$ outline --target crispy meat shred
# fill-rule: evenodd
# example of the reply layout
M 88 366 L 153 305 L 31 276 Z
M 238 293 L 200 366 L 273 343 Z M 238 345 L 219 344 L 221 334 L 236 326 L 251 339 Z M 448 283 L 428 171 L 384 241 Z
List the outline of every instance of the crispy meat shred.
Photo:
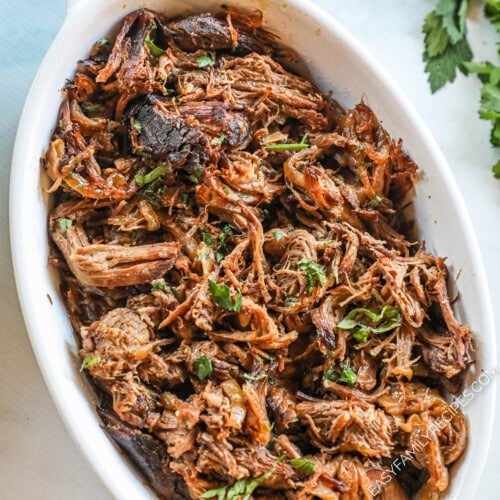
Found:
M 308 81 L 284 68 L 291 51 L 279 46 L 277 38 L 262 28 L 262 14 L 225 8 L 218 16 L 206 13 L 171 19 L 164 14 L 143 8 L 124 16 L 113 40 L 97 42 L 65 87 L 59 118 L 42 163 L 50 181 L 54 205 L 48 220 L 52 243 L 50 262 L 59 270 L 68 313 L 80 342 L 81 363 L 103 398 L 99 410 L 105 430 L 138 466 L 160 498 L 407 499 L 419 489 L 426 498 L 436 498 L 449 487 L 449 467 L 460 458 L 467 444 L 467 422 L 460 410 L 446 401 L 447 392 L 458 392 L 472 357 L 472 334 L 455 318 L 447 291 L 448 273 L 444 259 L 426 252 L 424 244 L 410 240 L 408 215 L 417 167 L 363 101 L 347 112 Z

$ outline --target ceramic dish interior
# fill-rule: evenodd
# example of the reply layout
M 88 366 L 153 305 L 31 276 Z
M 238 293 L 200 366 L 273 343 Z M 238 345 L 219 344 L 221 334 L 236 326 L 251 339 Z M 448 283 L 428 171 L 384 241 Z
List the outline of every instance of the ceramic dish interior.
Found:
M 449 168 L 434 141 L 411 105 L 380 68 L 372 56 L 340 25 L 308 1 L 233 0 L 227 3 L 245 9 L 257 8 L 263 11 L 266 27 L 278 35 L 283 43 L 294 48 L 301 56 L 300 73 L 313 80 L 323 92 L 333 91 L 335 97 L 345 108 L 354 105 L 363 97 L 393 136 L 403 138 L 405 149 L 421 168 L 422 174 L 416 186 L 415 214 L 419 238 L 425 240 L 429 251 L 446 256 L 453 283 L 450 296 L 460 292 L 455 308 L 458 318 L 476 332 L 476 362 L 469 375 L 469 396 L 464 407 L 471 429 L 468 449 L 453 471 L 448 498 L 472 498 L 485 460 L 493 423 L 495 384 L 493 377 L 481 375 L 481 369 L 491 373 L 495 363 L 494 330 L 485 277 L 471 223 Z M 33 348 L 52 396 L 70 432 L 112 494 L 118 498 L 143 499 L 155 496 L 143 483 L 143 479 L 101 430 L 94 408 L 94 393 L 79 369 L 76 342 L 58 292 L 58 282 L 47 266 L 48 250 L 47 219 L 48 197 L 41 182 L 40 157 L 48 144 L 57 115 L 64 81 L 74 73 L 76 61 L 84 57 L 94 42 L 107 34 L 125 14 L 146 4 L 138 0 L 69 0 L 66 20 L 43 62 L 29 94 L 18 131 L 12 167 L 11 186 L 11 235 L 13 262 L 20 301 Z M 200 0 L 148 0 L 147 6 L 173 15 L 219 10 L 220 2 Z

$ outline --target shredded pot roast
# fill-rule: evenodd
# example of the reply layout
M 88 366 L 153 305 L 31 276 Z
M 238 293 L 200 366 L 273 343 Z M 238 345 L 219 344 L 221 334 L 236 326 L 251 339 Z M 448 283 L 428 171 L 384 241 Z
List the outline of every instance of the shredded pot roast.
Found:
M 50 179 L 55 206 L 50 215 L 51 263 L 60 270 L 65 304 L 81 345 L 82 369 L 89 373 L 102 399 L 98 409 L 107 433 L 126 451 L 161 497 L 169 499 L 294 499 L 409 498 L 419 489 L 424 496 L 435 498 L 449 486 L 449 466 L 458 459 L 466 447 L 467 427 L 463 414 L 445 401 L 446 394 L 459 392 L 472 350 L 470 332 L 455 319 L 447 292 L 447 270 L 444 259 L 425 252 L 424 244 L 407 239 L 411 226 L 405 212 L 418 169 L 363 101 L 347 112 L 308 81 L 284 68 L 294 55 L 261 27 L 262 15 L 226 9 L 219 15 L 202 14 L 174 20 L 143 8 L 123 18 L 114 40 L 100 39 L 65 86 L 59 119 L 42 164 Z

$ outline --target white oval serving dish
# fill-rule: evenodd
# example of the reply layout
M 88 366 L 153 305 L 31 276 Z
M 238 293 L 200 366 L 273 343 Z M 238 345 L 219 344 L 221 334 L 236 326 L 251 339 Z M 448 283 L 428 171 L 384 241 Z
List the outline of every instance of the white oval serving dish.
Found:
M 333 90 L 335 98 L 345 107 L 354 106 L 363 96 L 392 135 L 403 139 L 405 149 L 421 168 L 422 175 L 416 186 L 415 212 L 420 239 L 425 239 L 428 250 L 446 257 L 452 279 L 451 293 L 461 293 L 454 307 L 458 317 L 476 333 L 477 362 L 469 375 L 469 383 L 476 382 L 464 407 L 471 429 L 468 447 L 464 457 L 454 466 L 447 498 L 473 499 L 487 454 L 493 425 L 495 381 L 492 375 L 479 384 L 481 369 L 493 373 L 495 365 L 495 334 L 485 275 L 470 219 L 446 161 L 429 132 L 410 103 L 369 53 L 338 23 L 307 0 L 232 0 L 225 3 L 246 9 L 257 8 L 263 11 L 266 27 L 280 36 L 282 42 L 298 51 L 303 63 L 302 70 L 325 92 Z M 77 60 L 85 57 L 94 42 L 108 33 L 126 13 L 144 5 L 172 15 L 219 10 L 220 2 L 209 0 L 69 0 L 66 20 L 46 56 L 32 85 L 19 126 L 13 157 L 10 196 L 11 245 L 17 286 L 25 321 L 36 357 L 55 403 L 72 436 L 115 498 L 140 500 L 154 497 L 154 493 L 144 486 L 144 480 L 101 429 L 94 408 L 94 393 L 79 370 L 76 342 L 59 294 L 57 277 L 48 268 L 47 195 L 41 183 L 40 158 L 47 146 L 57 117 L 64 81 L 74 73 Z

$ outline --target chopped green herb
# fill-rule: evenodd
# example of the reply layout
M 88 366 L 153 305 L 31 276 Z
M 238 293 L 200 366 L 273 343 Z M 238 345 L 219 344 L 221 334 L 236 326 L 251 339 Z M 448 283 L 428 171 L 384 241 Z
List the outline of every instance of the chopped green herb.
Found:
M 169 170 L 168 164 L 161 164 L 146 174 L 137 174 L 134 179 L 136 183 L 140 186 L 144 186 L 144 185 L 152 183 L 158 179 Z
M 148 184 L 143 190 L 142 193 L 145 199 L 151 203 L 157 209 L 161 207 L 161 197 L 165 194 L 167 187 L 160 182 L 160 178 Z
M 314 471 L 315 466 L 314 462 L 311 461 L 305 458 L 301 457 L 301 458 L 290 459 L 289 462 L 291 466 L 300 471 L 305 473 L 307 475 L 311 475 Z
M 142 128 L 142 124 L 140 122 L 136 121 L 135 120 L 133 126 L 135 130 L 139 133 L 141 132 Z
M 199 253 L 196 258 L 196 261 L 202 262 L 207 260 L 210 256 L 210 252 L 204 251 L 203 251 Z
M 324 269 L 317 263 L 311 259 L 302 259 L 298 264 L 299 269 L 303 271 L 305 275 L 307 287 L 307 292 L 310 296 L 316 285 L 323 285 L 326 281 L 326 274 Z
M 203 355 L 198 357 L 195 361 L 194 366 L 196 370 L 197 376 L 200 381 L 202 381 L 211 375 L 213 371 L 212 363 L 209 357 Z
M 213 143 L 217 145 L 219 145 L 223 143 L 227 138 L 227 135 L 224 133 L 222 133 L 218 138 L 213 140 Z
M 216 262 L 219 263 L 223 260 L 225 256 L 220 252 L 216 252 Z
M 354 386 L 357 381 L 357 374 L 350 367 L 346 365 L 342 365 L 342 370 L 340 376 L 337 376 L 334 369 L 331 368 L 325 372 L 324 376 L 329 380 L 336 382 L 344 383 L 350 386 Z
M 99 39 L 96 43 L 96 45 L 100 45 L 101 46 L 105 45 L 109 43 L 109 40 L 106 38 L 103 38 Z
M 293 307 L 297 304 L 298 300 L 298 297 L 294 295 L 291 295 L 287 292 L 285 292 L 285 295 L 284 304 L 289 307 Z
M 276 465 L 272 469 L 249 482 L 247 479 L 241 479 L 230 485 L 224 487 L 208 490 L 199 496 L 202 499 L 206 499 L 217 498 L 217 500 L 249 500 L 253 494 L 254 490 L 273 475 L 276 468 Z
M 255 376 L 249 375 L 251 374 L 244 373 L 243 376 L 245 380 L 252 381 L 256 381 L 261 380 L 267 377 L 267 375 L 266 373 L 262 373 Z
M 194 184 L 198 184 L 200 180 L 201 175 L 202 175 L 204 170 L 203 167 L 199 166 L 195 168 L 193 174 L 191 174 L 188 178 L 188 180 Z
M 436 91 L 447 83 L 455 80 L 457 68 L 464 73 L 463 63 L 472 60 L 472 53 L 466 38 L 467 32 L 465 21 L 469 0 L 439 0 L 435 10 L 426 17 L 422 29 L 425 34 L 424 42 L 425 46 L 423 58 L 426 65 L 425 70 L 429 75 L 428 79 L 432 92 Z
M 66 235 L 67 231 L 70 227 L 72 227 L 73 222 L 71 219 L 63 218 L 59 218 L 58 221 L 59 226 L 63 234 Z
M 140 157 L 147 158 L 151 158 L 151 154 L 144 151 L 135 151 L 135 154 Z
M 383 200 L 383 198 L 377 195 L 375 195 L 375 196 L 368 204 L 368 206 L 372 208 L 376 208 L 380 205 Z
M 100 104 L 88 102 L 87 101 L 82 103 L 82 108 L 86 113 L 90 113 L 95 112 L 99 110 L 101 106 Z
M 168 292 L 170 289 L 169 285 L 166 282 L 162 277 L 161 279 L 155 280 L 152 284 L 151 292 L 157 291 L 161 291 Z
M 296 151 L 306 149 L 310 146 L 305 142 L 307 137 L 307 132 L 301 140 L 300 143 L 291 143 L 273 144 L 265 146 L 265 149 L 273 151 L 279 151 L 294 150 Z
M 394 307 L 389 305 L 385 305 L 379 314 L 364 308 L 356 308 L 350 311 L 337 325 L 338 328 L 345 330 L 352 330 L 352 335 L 355 340 L 359 342 L 366 342 L 370 333 L 380 334 L 388 332 L 401 325 L 402 319 L 398 310 Z M 357 319 L 360 316 L 366 316 L 372 322 L 374 326 L 368 325 L 362 321 Z
M 199 68 L 203 68 L 208 66 L 212 67 L 215 63 L 210 54 L 207 54 L 202 56 L 198 57 L 196 61 Z
M 241 308 L 242 304 L 242 294 L 238 291 L 234 300 L 234 303 L 231 297 L 231 291 L 229 287 L 225 284 L 221 286 L 217 285 L 213 280 L 209 279 L 208 282 L 209 288 L 213 302 L 217 305 L 222 309 L 228 311 L 239 312 Z
M 189 194 L 187 193 L 182 193 L 180 194 L 181 200 L 181 202 L 186 205 L 188 204 L 189 198 Z
M 101 360 L 99 355 L 94 355 L 96 356 L 87 356 L 83 359 L 81 364 L 80 371 L 82 371 L 91 367 L 95 366 L 99 364 Z
M 209 233 L 205 232 L 202 231 L 202 239 L 204 243 L 208 245 L 212 245 L 213 241 L 213 235 Z
M 226 186 L 223 188 L 223 192 L 227 195 L 230 195 L 231 193 L 230 189 Z
M 185 275 L 181 277 L 181 280 L 183 281 L 187 281 L 191 278 L 187 275 Z
M 156 24 L 154 24 L 150 30 L 148 32 L 145 39 L 145 44 L 148 48 L 151 53 L 154 57 L 159 57 L 163 55 L 165 51 L 159 47 L 152 41 L 150 37 L 150 33 L 155 30 L 157 29 Z
M 224 224 L 224 225 L 219 236 L 219 249 L 225 249 L 227 245 L 227 237 L 232 236 L 234 233 L 233 228 L 228 224 Z
M 274 231 L 272 234 L 273 238 L 278 241 L 279 241 L 284 238 L 285 234 L 283 232 L 279 231 Z

